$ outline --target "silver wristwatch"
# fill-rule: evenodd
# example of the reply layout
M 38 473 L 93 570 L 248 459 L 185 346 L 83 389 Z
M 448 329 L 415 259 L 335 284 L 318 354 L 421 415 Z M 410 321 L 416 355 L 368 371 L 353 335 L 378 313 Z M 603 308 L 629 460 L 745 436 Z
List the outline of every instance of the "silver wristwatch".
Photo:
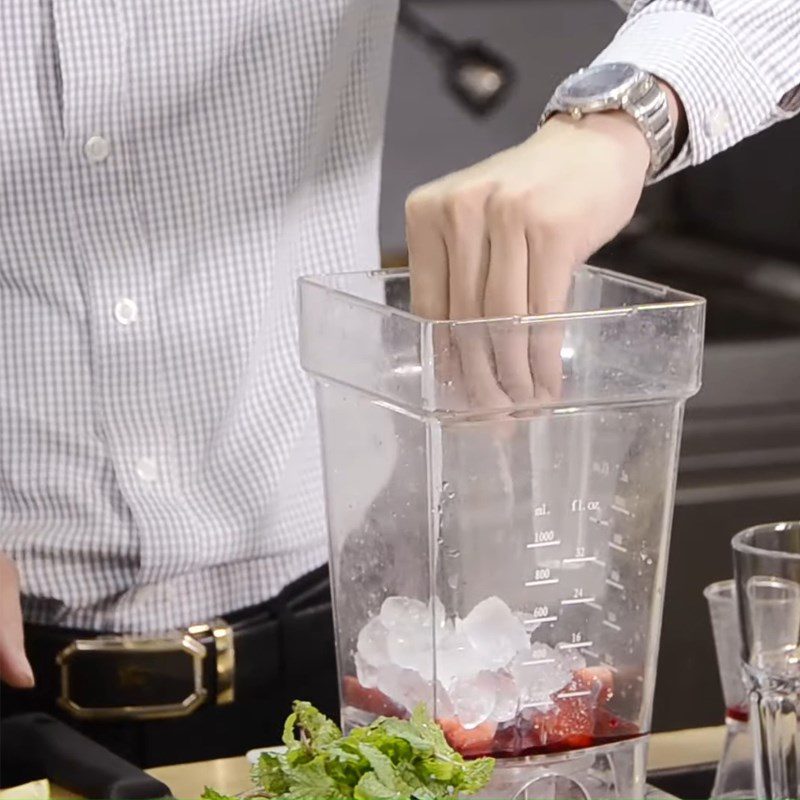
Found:
M 675 131 L 669 116 L 667 96 L 652 75 L 630 64 L 622 63 L 608 63 L 595 65 L 582 69 L 565 79 L 557 89 L 541 117 L 540 126 L 555 113 L 567 113 L 578 119 L 587 114 L 615 110 L 621 110 L 629 114 L 636 122 L 644 134 L 650 147 L 651 157 L 648 178 L 652 178 L 670 161 L 675 145 Z

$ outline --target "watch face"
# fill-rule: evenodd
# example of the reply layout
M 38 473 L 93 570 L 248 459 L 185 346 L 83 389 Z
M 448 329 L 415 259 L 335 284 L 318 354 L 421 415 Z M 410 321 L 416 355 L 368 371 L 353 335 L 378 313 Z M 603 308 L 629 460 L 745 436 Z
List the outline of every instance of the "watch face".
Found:
M 640 72 L 632 65 L 620 63 L 611 63 L 592 66 L 574 75 L 563 84 L 560 91 L 562 101 L 570 105 L 583 106 L 614 99 L 622 95 L 636 83 Z

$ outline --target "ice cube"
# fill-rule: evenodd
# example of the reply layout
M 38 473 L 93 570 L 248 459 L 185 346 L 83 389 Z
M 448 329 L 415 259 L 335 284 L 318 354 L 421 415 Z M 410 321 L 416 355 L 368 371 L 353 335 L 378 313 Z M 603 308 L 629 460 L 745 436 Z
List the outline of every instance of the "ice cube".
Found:
M 455 681 L 450 689 L 449 694 L 453 704 L 455 713 L 462 727 L 469 730 L 475 728 L 490 718 L 496 704 L 497 694 L 496 676 L 491 671 L 483 670 L 476 675 L 460 677 Z
M 366 688 L 372 688 L 377 686 L 377 667 L 372 665 L 358 652 L 355 653 L 355 661 L 356 673 L 359 683 Z
M 437 628 L 444 628 L 448 623 L 446 610 L 444 605 L 438 596 L 434 596 L 428 604 L 429 610 L 429 620 L 430 624 L 435 624 Z
M 432 692 L 430 684 L 423 680 L 420 675 L 413 670 L 402 668 L 392 664 L 387 664 L 377 669 L 377 688 L 393 701 L 409 710 L 413 709 L 419 702 L 424 702 L 431 699 Z
M 387 630 L 378 617 L 374 617 L 360 630 L 357 641 L 357 650 L 364 662 L 375 668 L 390 662 L 387 646 Z
M 530 640 L 523 623 L 499 597 L 493 596 L 478 603 L 463 621 L 463 630 L 473 646 L 481 655 L 487 668 L 502 668 L 507 666 L 514 658 L 517 653 L 529 650 Z
M 416 670 L 425 680 L 430 681 L 433 676 L 433 633 L 431 628 L 420 625 L 412 626 L 401 625 L 388 630 L 386 639 L 389 662 L 400 667 Z
M 455 713 L 454 707 L 449 693 L 438 679 L 436 683 L 435 699 L 435 703 L 428 709 L 431 715 L 438 719 L 453 717 Z
M 586 660 L 578 648 L 563 648 L 561 643 L 555 646 L 560 657 L 560 662 L 565 668 L 575 672 L 586 667 Z
M 501 723 L 514 719 L 518 712 L 520 701 L 520 691 L 513 677 L 506 670 L 495 673 L 496 698 L 494 708 L 490 716 L 490 720 Z
M 394 702 L 402 706 L 411 712 L 422 702 L 425 706 L 429 713 L 434 713 L 438 716 L 451 716 L 454 711 L 447 692 L 441 685 L 437 684 L 436 696 L 434 705 L 434 694 L 432 682 L 424 679 L 415 670 L 403 668 L 392 664 L 381 666 L 377 671 L 377 688 Z
M 383 601 L 380 613 L 380 619 L 383 625 L 388 629 L 399 627 L 405 628 L 430 625 L 430 613 L 428 605 L 414 598 L 392 596 Z
M 437 678 L 448 688 L 455 679 L 470 675 L 476 675 L 483 667 L 483 660 L 480 655 L 473 647 L 463 630 L 458 626 L 453 629 L 446 629 L 436 638 L 436 670 Z
M 564 663 L 559 651 L 544 643 L 536 642 L 527 653 L 518 654 L 512 663 L 510 671 L 519 688 L 521 707 L 546 708 L 552 704 L 551 696 L 568 684 L 572 677 L 572 672 Z

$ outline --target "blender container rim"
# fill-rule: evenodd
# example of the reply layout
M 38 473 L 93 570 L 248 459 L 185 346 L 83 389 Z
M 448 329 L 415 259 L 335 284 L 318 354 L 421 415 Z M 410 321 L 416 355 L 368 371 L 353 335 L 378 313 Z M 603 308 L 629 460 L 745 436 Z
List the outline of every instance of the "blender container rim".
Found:
M 403 278 L 411 276 L 409 267 L 398 267 L 307 275 L 299 277 L 299 283 L 312 284 L 345 298 L 348 302 L 379 309 L 384 314 L 402 317 L 419 324 L 452 328 L 500 323 L 531 324 L 560 320 L 621 316 L 643 311 L 686 308 L 704 306 L 707 301 L 703 297 L 648 280 L 607 269 L 585 264 L 575 269 L 602 276 L 621 284 L 653 293 L 669 300 L 654 300 L 629 305 L 581 311 L 571 311 L 500 317 L 484 317 L 461 320 L 441 319 L 430 319 L 372 300 L 354 295 L 332 285 L 334 281 L 350 277 L 365 276 L 380 278 Z

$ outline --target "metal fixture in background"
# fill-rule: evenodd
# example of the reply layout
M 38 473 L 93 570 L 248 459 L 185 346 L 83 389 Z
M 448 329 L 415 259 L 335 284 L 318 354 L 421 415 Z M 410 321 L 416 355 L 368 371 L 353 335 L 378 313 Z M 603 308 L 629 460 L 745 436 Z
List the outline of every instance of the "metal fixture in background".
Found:
M 477 115 L 485 115 L 497 107 L 507 94 L 515 79 L 515 71 L 512 65 L 501 55 L 477 40 L 458 42 L 424 19 L 412 7 L 408 0 L 400 0 L 398 23 L 401 28 L 427 46 L 440 61 L 448 88 L 466 109 Z

